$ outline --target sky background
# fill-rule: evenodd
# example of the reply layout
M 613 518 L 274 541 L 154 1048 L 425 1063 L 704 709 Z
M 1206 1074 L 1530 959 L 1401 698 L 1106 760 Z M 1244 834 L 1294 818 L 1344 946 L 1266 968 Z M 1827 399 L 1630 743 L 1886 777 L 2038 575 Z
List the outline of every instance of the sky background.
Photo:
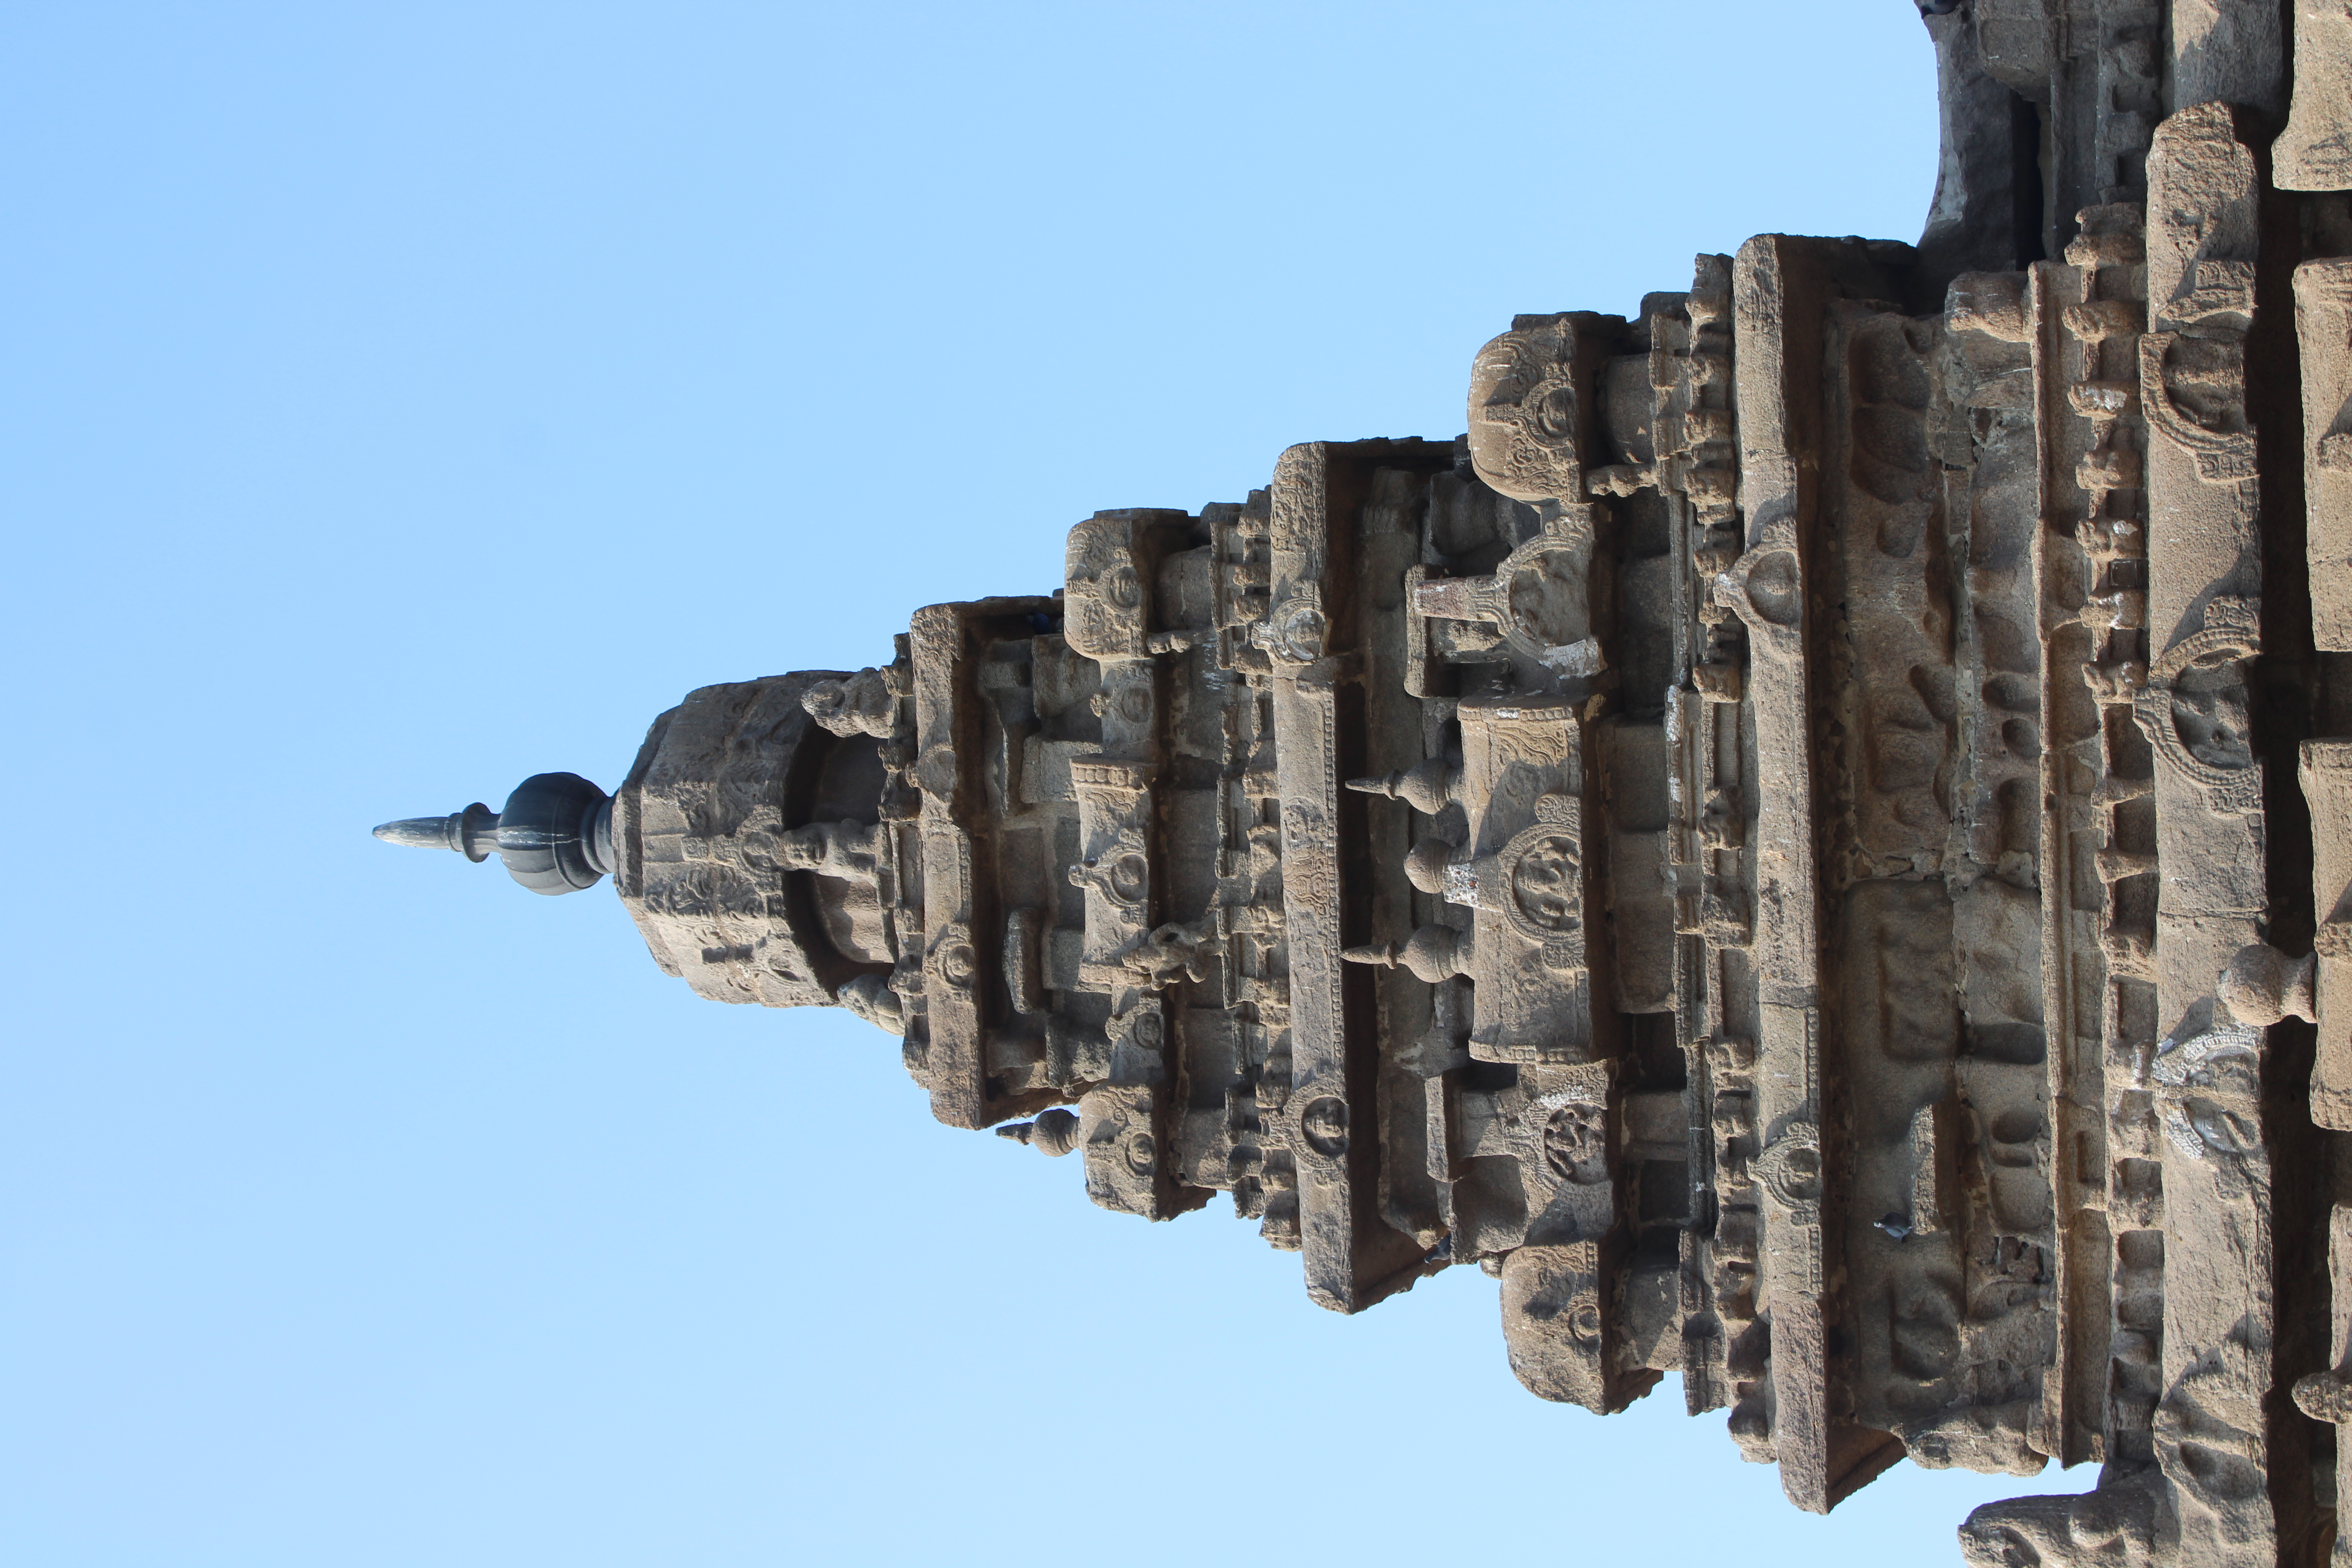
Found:
M 1909 0 L 1400 5 L 221 4 L 14 5 L 0 15 L 0 489 L 14 607 L 0 624 L 11 837 L 0 1170 L 0 1554 L 12 1568 L 324 1568 L 834 1563 L 1941 1563 L 1975 1502 L 2092 1483 L 2088 1469 L 2028 1482 L 1898 1469 L 1822 1520 L 1799 1514 L 1674 1383 L 1609 1423 L 1524 1394 L 1506 1367 L 1493 1280 L 1459 1268 L 1355 1320 L 1326 1313 L 1226 1203 L 1160 1227 L 1091 1208 L 1077 1163 L 934 1124 L 891 1039 L 844 1015 L 716 1006 L 657 973 L 609 890 L 540 900 L 486 867 L 373 843 L 373 822 L 451 810 L 554 768 L 616 785 L 651 719 L 699 684 L 880 661 L 921 604 L 1057 586 L 1066 530 L 1097 508 L 1240 500 L 1296 440 L 1456 433 L 1473 353 L 1519 311 L 1632 309 L 1756 231 L 1916 237 L 1934 181 L 1933 56 Z

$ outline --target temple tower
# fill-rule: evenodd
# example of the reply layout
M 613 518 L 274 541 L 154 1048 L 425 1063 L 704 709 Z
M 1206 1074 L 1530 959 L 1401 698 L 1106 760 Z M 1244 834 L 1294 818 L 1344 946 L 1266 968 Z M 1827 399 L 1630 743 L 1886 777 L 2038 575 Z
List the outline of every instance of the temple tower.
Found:
M 1734 1441 L 1818 1511 L 1901 1459 L 2016 1474 L 2096 1460 L 2098 1489 L 1979 1510 L 1961 1532 L 1974 1563 L 2305 1563 L 2325 1553 L 2352 1392 L 2352 19 L 2298 0 L 2290 57 L 2276 6 L 1978 3 L 1932 8 L 1947 102 L 1945 176 L 1923 244 L 1762 236 L 1619 315 L 1522 315 L 1473 359 L 1465 436 L 1295 446 L 1237 502 L 1100 512 L 1073 528 L 1058 589 L 925 608 L 875 667 L 705 687 L 660 717 L 613 796 L 569 773 L 529 779 L 504 806 L 386 826 L 380 837 L 488 858 L 542 893 L 612 881 L 661 967 L 716 1001 L 845 1006 L 896 1035 L 939 1120 L 1080 1158 L 1094 1203 L 1162 1220 L 1227 1195 L 1328 1308 L 1351 1313 L 1454 1265 L 1495 1274 L 1510 1364 L 1532 1392 L 1609 1413 L 1677 1372 L 1691 1412 L 1728 1407 Z

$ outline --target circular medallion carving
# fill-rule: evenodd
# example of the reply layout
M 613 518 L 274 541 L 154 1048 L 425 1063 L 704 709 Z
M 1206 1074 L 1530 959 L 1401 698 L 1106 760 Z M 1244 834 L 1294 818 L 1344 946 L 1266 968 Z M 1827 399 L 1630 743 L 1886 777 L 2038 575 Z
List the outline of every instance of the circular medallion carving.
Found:
M 1130 1137 L 1126 1145 L 1125 1152 L 1127 1163 L 1137 1175 L 1150 1176 L 1156 1167 L 1156 1140 L 1148 1131 L 1138 1131 Z
M 1149 865 L 1145 855 L 1136 851 L 1128 851 L 1114 858 L 1104 868 L 1102 885 L 1107 895 L 1120 904 L 1131 906 L 1140 903 L 1149 889 Z
M 1507 921 L 1518 934 L 1546 949 L 1548 964 L 1555 955 L 1567 962 L 1581 948 L 1583 902 L 1582 845 L 1575 803 L 1560 795 L 1545 795 L 1537 802 L 1538 823 L 1513 837 L 1496 858 L 1496 882 L 1504 894 L 1497 901 Z
M 1302 1110 L 1300 1121 L 1302 1134 L 1311 1149 L 1326 1157 L 1338 1158 L 1345 1153 L 1349 1144 L 1349 1114 L 1346 1103 L 1337 1097 L 1326 1095 L 1312 1100 Z
M 1131 564 L 1122 562 L 1103 572 L 1097 581 L 1099 595 L 1106 604 L 1122 611 L 1131 611 L 1142 604 L 1143 593 L 1139 577 Z
M 1521 848 L 1509 876 L 1512 896 L 1526 921 L 1549 933 L 1563 933 L 1581 924 L 1577 909 L 1580 889 L 1580 847 L 1563 832 L 1556 830 L 1533 837 Z
M 952 935 L 934 949 L 933 963 L 935 972 L 945 984 L 958 991 L 970 991 L 977 969 L 977 955 L 968 942 L 955 939 Z
M 1295 664 L 1311 663 L 1322 657 L 1328 626 L 1323 612 L 1315 598 L 1297 596 L 1286 599 L 1276 606 L 1266 621 L 1263 637 L 1253 638 L 1277 658 Z
M 1795 1123 L 1750 1164 L 1750 1176 L 1778 1203 L 1801 1217 L 1809 1217 L 1818 1209 L 1822 1190 L 1822 1156 L 1813 1127 L 1809 1123 Z
M 1567 1316 L 1567 1324 L 1570 1334 L 1580 1347 L 1590 1349 L 1598 1345 L 1601 1333 L 1601 1323 L 1597 1301 L 1588 1300 L 1579 1301 Z
M 2164 764 L 2205 792 L 2207 807 L 2216 812 L 2243 814 L 2260 809 L 2260 773 L 2253 768 L 2243 716 L 2242 688 L 2231 693 L 2200 689 L 2192 685 L 2182 690 L 2155 685 L 2134 693 L 2133 717 Z
M 1528 413 L 1522 427 L 1529 438 L 1545 448 L 1556 450 L 1570 448 L 1575 437 L 1576 401 L 1572 385 L 1564 379 L 1549 381 L 1530 393 L 1521 405 Z
M 1743 586 L 1745 597 L 1758 618 L 1774 626 L 1791 630 L 1799 626 L 1801 618 L 1802 598 L 1796 554 L 1788 551 L 1775 551 L 1764 554 L 1751 563 Z

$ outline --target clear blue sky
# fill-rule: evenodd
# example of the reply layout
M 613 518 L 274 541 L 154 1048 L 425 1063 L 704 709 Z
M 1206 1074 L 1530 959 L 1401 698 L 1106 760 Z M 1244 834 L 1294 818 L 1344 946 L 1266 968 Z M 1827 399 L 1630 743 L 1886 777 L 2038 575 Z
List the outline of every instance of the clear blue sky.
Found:
M 1934 175 L 1933 60 L 1910 2 L 536 6 L 531 5 L 16 5 L 0 20 L 0 405 L 12 612 L 5 618 L 7 1020 L 0 1121 L 0 1560 L 14 1568 L 325 1568 L 933 1563 L 1939 1563 L 1973 1502 L 2037 1485 L 1901 1470 L 1821 1521 L 1666 1388 L 1610 1423 L 1523 1394 L 1504 1363 L 1493 1281 L 1460 1268 L 1354 1321 L 1327 1314 L 1225 1205 L 1157 1228 L 1089 1207 L 1076 1163 L 932 1124 L 889 1039 L 845 1016 L 715 1006 L 656 971 L 610 891 L 544 900 L 482 868 L 373 843 L 370 824 L 489 799 L 543 768 L 617 783 L 649 719 L 698 684 L 881 660 L 920 604 L 1057 584 L 1065 530 L 1097 507 L 1238 500 L 1294 440 L 1456 433 L 1471 354 L 1517 311 L 1631 308 L 1760 230 L 1916 237 Z

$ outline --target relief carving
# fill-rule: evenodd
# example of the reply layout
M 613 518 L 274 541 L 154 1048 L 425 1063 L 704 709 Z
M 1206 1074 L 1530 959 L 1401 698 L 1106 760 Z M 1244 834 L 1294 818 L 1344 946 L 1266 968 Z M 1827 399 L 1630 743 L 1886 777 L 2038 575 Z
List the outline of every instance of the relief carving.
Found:
M 1148 585 L 1136 556 L 1135 525 L 1131 518 L 1113 514 L 1096 517 L 1073 528 L 1067 544 L 1068 573 L 1064 598 L 1065 634 L 1074 650 L 1096 659 L 1144 656 L 1148 651 Z
M 2284 203 L 2263 181 L 2256 5 L 1927 6 L 1951 104 L 1947 197 L 1923 246 L 1763 235 L 1633 314 L 1523 316 L 1475 357 L 1464 439 L 1302 443 L 1244 502 L 1097 513 L 1069 531 L 1060 593 L 926 606 L 877 667 L 704 689 L 660 721 L 608 812 L 554 827 L 615 885 L 658 963 L 708 997 L 764 1005 L 837 1005 L 895 1036 L 937 1119 L 1076 1161 L 1097 1205 L 1166 1220 L 1224 1194 L 1325 1307 L 1352 1313 L 1456 1264 L 1494 1275 L 1512 1371 L 1534 1394 L 1609 1413 L 1672 1373 L 1801 1508 L 1825 1511 L 1895 1461 L 2020 1473 L 2099 1462 L 2098 1489 L 1980 1508 L 1959 1531 L 1970 1563 L 2195 1567 L 2308 1560 L 2329 1516 L 2308 1424 L 2352 1425 L 2352 1264 L 2335 1258 L 2324 1310 L 2315 1252 L 2333 1129 L 2352 1129 L 2351 675 L 2352 562 L 2352 210 L 2336 196 L 2352 23 L 2298 0 L 2297 93 L 2275 172 L 2323 195 Z M 484 805 L 403 831 L 479 858 L 511 827 Z M 2292 756 L 2308 814 L 2267 812 Z M 2278 411 L 2300 391 L 2302 485 Z M 2298 360 L 2273 315 L 2294 267 Z M 2307 1109 L 2287 1086 L 2317 1032 Z
M 1580 410 L 1574 318 L 1562 316 L 1535 321 L 1497 337 L 1482 349 L 1474 363 L 1469 404 L 1471 457 L 1481 479 L 1501 494 L 1523 501 L 1580 498 L 1583 493 L 1579 450 Z

